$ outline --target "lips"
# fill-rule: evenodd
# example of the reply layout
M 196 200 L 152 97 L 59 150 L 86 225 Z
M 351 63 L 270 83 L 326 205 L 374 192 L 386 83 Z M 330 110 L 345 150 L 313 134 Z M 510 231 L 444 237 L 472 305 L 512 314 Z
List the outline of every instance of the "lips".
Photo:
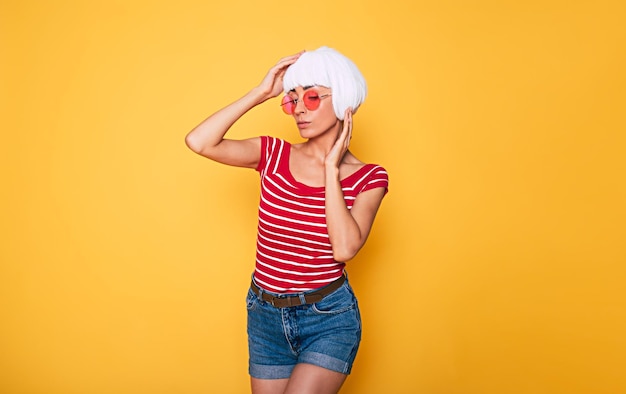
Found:
M 300 128 L 300 129 L 308 127 L 311 123 L 312 122 L 298 121 L 297 124 L 298 128 Z

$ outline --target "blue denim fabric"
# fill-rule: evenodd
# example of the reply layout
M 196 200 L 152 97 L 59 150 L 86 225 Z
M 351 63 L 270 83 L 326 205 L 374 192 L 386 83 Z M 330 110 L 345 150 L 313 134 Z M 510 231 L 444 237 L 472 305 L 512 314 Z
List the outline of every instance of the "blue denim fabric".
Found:
M 361 337 L 361 321 L 357 300 L 347 280 L 342 286 L 316 304 L 277 308 L 261 299 L 250 289 L 247 296 L 249 359 L 249 374 L 253 377 L 263 379 L 275 379 L 288 378 L 297 363 L 307 363 L 345 374 L 349 374 L 358 349 Z M 268 292 L 278 298 L 279 294 Z

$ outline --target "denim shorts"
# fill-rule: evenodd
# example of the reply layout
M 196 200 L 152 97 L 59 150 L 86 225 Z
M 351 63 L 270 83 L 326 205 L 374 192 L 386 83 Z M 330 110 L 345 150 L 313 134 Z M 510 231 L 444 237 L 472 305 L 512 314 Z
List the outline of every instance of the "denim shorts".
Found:
M 342 286 L 316 303 L 282 308 L 277 308 L 262 299 L 250 289 L 247 296 L 247 308 L 248 312 L 247 325 L 249 352 L 249 373 L 252 377 L 262 379 L 278 379 L 289 378 L 294 367 L 299 363 L 307 363 L 345 374 L 350 373 L 361 339 L 361 320 L 357 300 L 347 280 Z M 279 294 L 268 292 L 278 298 Z

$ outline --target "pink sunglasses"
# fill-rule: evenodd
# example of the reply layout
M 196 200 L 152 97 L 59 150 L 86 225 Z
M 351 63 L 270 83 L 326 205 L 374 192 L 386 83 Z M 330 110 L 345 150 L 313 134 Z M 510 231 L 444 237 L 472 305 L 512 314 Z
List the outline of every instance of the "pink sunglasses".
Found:
M 322 99 L 326 97 L 331 96 L 331 93 L 320 95 L 315 91 L 311 90 L 305 92 L 301 99 L 297 99 L 295 99 L 288 95 L 286 95 L 283 97 L 281 105 L 283 110 L 286 114 L 291 115 L 294 113 L 297 103 L 301 100 L 306 108 L 308 110 L 313 111 L 319 108 L 320 103 Z

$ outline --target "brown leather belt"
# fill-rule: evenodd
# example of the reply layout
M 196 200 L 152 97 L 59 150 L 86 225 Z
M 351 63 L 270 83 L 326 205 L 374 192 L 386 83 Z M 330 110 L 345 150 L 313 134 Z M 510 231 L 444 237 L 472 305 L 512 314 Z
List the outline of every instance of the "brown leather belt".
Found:
M 315 303 L 321 301 L 326 296 L 338 289 L 345 281 L 346 279 L 345 274 L 339 278 L 326 286 L 310 293 L 303 294 L 304 302 L 301 298 L 300 294 L 287 294 L 277 297 L 263 291 L 252 281 L 251 288 L 261 299 L 269 303 L 276 308 L 281 308 Z

